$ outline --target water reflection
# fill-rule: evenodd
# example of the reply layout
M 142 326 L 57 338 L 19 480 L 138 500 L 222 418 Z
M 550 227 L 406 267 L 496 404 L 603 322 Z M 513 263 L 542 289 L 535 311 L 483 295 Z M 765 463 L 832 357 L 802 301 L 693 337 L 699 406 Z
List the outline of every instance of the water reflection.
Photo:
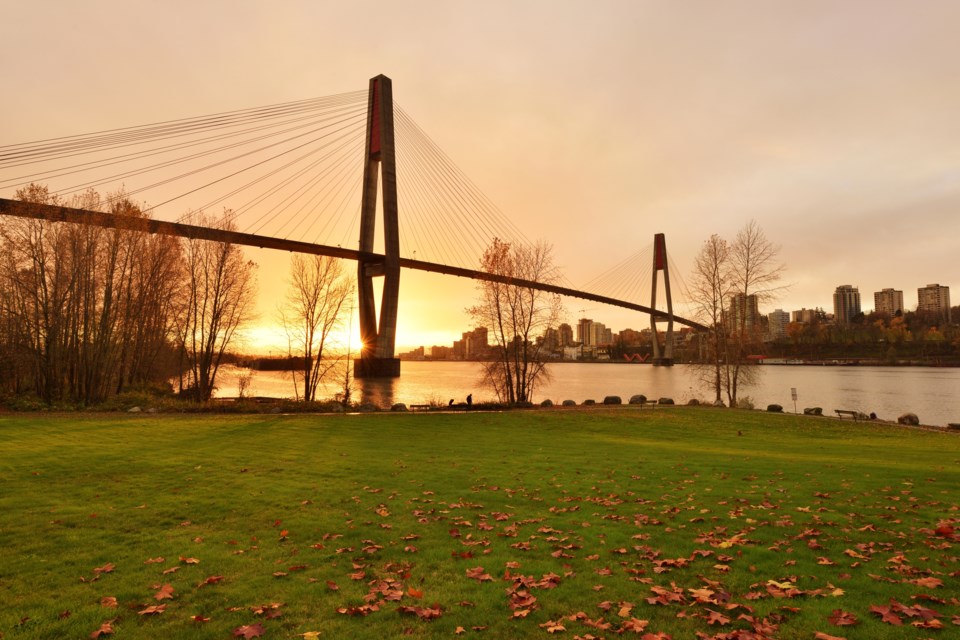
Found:
M 763 409 L 772 402 L 793 410 L 791 388 L 798 392 L 797 410 L 818 406 L 831 415 L 835 408 L 877 413 L 881 419 L 894 420 L 905 411 L 916 413 L 924 424 L 944 424 L 960 421 L 960 368 L 764 366 L 756 384 L 741 390 L 741 397 L 750 397 L 756 407 Z M 692 398 L 711 401 L 713 394 L 700 386 L 696 370 L 683 365 L 668 368 L 643 365 L 576 363 L 563 363 L 551 368 L 553 378 L 536 391 L 535 402 L 548 398 L 557 403 L 569 398 L 579 403 L 588 398 L 601 402 L 606 395 L 619 395 L 625 403 L 633 394 L 644 394 L 649 398 L 670 397 L 680 405 Z M 353 384 L 354 401 L 372 403 L 384 409 L 399 401 L 407 404 L 463 402 L 471 392 L 475 403 L 492 400 L 491 393 L 479 384 L 480 366 L 472 362 L 403 362 L 401 378 L 356 380 Z M 251 396 L 291 397 L 295 394 L 288 376 L 275 372 L 256 372 L 248 391 Z M 218 377 L 218 396 L 235 397 L 238 393 L 237 384 L 238 374 L 247 371 L 225 366 Z M 320 398 L 331 398 L 342 391 L 342 381 L 331 381 L 317 392 Z
M 378 378 L 374 379 L 355 379 L 355 384 L 359 389 L 360 395 L 358 399 L 360 403 L 371 403 L 379 407 L 387 408 L 395 404 L 396 391 L 398 379 L 394 378 Z

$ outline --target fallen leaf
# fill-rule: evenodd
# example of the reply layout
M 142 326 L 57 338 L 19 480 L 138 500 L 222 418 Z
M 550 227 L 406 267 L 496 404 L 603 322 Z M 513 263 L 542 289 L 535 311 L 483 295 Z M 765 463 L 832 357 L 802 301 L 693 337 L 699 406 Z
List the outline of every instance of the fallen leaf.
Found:
M 836 626 L 850 626 L 858 624 L 858 620 L 852 613 L 846 612 L 841 609 L 835 609 L 828 618 L 830 623 Z
M 166 605 L 158 605 L 154 606 L 150 606 L 138 611 L 138 615 L 144 616 L 147 615 L 158 615 L 164 612 L 166 608 Z
M 247 639 L 261 637 L 265 631 L 264 626 L 260 623 L 256 623 L 254 624 L 241 626 L 233 630 L 233 637 L 241 637 Z
M 154 594 L 154 598 L 159 601 L 166 599 L 173 599 L 174 589 L 171 584 L 165 584 Z

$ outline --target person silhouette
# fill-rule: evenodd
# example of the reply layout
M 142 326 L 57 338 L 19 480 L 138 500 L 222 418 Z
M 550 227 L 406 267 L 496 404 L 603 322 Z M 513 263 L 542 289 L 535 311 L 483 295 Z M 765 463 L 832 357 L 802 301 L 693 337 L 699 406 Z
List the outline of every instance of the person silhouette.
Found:
M 468 407 L 471 406 L 472 406 L 472 393 L 467 396 L 466 401 Z

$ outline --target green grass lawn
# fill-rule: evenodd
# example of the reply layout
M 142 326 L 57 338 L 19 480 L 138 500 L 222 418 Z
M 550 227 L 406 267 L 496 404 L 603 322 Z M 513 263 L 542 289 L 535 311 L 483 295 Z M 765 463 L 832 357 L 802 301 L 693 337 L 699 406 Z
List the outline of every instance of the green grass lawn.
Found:
M 0 637 L 12 638 L 304 638 L 467 637 L 613 637 L 619 633 L 649 638 L 815 638 L 817 633 L 852 639 L 948 638 L 960 632 L 960 545 L 960 442 L 958 435 L 892 426 L 704 408 L 596 409 L 496 413 L 256 416 L 0 415 Z

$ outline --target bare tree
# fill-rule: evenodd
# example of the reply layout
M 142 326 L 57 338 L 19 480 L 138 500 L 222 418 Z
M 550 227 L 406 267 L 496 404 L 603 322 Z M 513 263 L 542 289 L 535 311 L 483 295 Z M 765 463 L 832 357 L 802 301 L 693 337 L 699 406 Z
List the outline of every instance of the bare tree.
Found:
M 725 304 L 730 295 L 731 285 L 729 277 L 730 263 L 730 250 L 728 242 L 714 233 L 703 245 L 695 260 L 695 264 L 691 287 L 696 315 L 708 328 L 701 359 L 706 364 L 701 370 L 701 378 L 715 394 L 715 402 L 722 402 L 722 393 L 725 379 L 724 370 L 727 336 L 725 310 Z
M 737 406 L 740 389 L 752 383 L 757 372 L 749 363 L 748 354 L 762 349 L 761 328 L 753 310 L 775 298 L 781 288 L 778 284 L 785 267 L 778 261 L 779 247 L 769 241 L 758 224 L 751 219 L 738 233 L 732 245 L 714 233 L 705 243 L 695 261 L 692 291 L 698 315 L 710 328 L 703 356 L 706 363 L 704 381 L 719 401 L 724 392 L 730 406 Z
M 293 371 L 294 386 L 299 397 L 308 402 L 315 401 L 317 389 L 322 380 L 336 368 L 338 360 L 330 357 L 330 348 L 334 346 L 331 341 L 336 329 L 342 325 L 344 305 L 353 290 L 349 281 L 344 274 L 341 261 L 328 256 L 309 256 L 294 255 L 291 260 L 290 288 L 285 305 L 280 310 L 280 318 L 288 338 L 289 356 L 302 358 L 302 369 Z
M 778 285 L 785 268 L 779 260 L 779 247 L 768 240 L 758 223 L 751 219 L 737 234 L 730 251 L 730 272 L 731 294 L 744 303 L 743 312 L 736 314 L 731 320 L 732 325 L 728 331 L 727 376 L 725 385 L 730 406 L 736 406 L 741 383 L 749 384 L 756 370 L 746 368 L 748 351 L 752 348 L 762 348 L 761 330 L 756 318 L 752 318 L 747 309 L 772 301 L 783 288 Z
M 31 390 L 48 402 L 65 399 L 91 405 L 123 389 L 125 380 L 145 382 L 166 378 L 167 371 L 152 370 L 153 354 L 168 346 L 172 313 L 171 301 L 177 295 L 176 240 L 120 230 L 28 219 L 14 219 L 0 227 L 2 247 L 0 263 L 0 285 L 5 334 L 10 350 L 7 362 L 17 379 L 8 381 L 18 394 Z M 113 214 L 142 217 L 146 214 L 120 192 L 105 201 L 92 189 L 70 200 L 70 206 L 99 212 L 109 206 Z M 40 185 L 33 184 L 17 192 L 22 207 L 64 204 Z M 157 279 L 146 281 L 138 276 L 159 247 L 167 247 L 166 267 Z
M 480 281 L 477 286 L 480 300 L 477 305 L 466 309 L 476 325 L 487 327 L 493 335 L 494 349 L 498 358 L 484 364 L 483 383 L 494 391 L 500 401 L 511 403 L 531 401 L 537 383 L 548 378 L 546 362 L 536 339 L 548 328 L 556 325 L 562 308 L 559 296 L 526 286 L 496 282 Z M 507 243 L 495 238 L 482 257 L 480 270 L 514 279 L 550 283 L 556 281 L 557 275 L 552 259 L 550 248 L 544 244 L 525 246 Z
M 246 259 L 240 247 L 230 243 L 191 239 L 184 242 L 184 257 L 186 277 L 186 304 L 178 328 L 181 356 L 183 364 L 180 380 L 180 393 L 189 395 L 199 402 L 209 400 L 215 388 L 216 378 L 223 355 L 240 327 L 253 318 L 253 309 L 255 293 L 255 263 Z M 233 230 L 228 211 L 220 219 L 214 219 L 201 213 L 192 214 L 191 224 Z

